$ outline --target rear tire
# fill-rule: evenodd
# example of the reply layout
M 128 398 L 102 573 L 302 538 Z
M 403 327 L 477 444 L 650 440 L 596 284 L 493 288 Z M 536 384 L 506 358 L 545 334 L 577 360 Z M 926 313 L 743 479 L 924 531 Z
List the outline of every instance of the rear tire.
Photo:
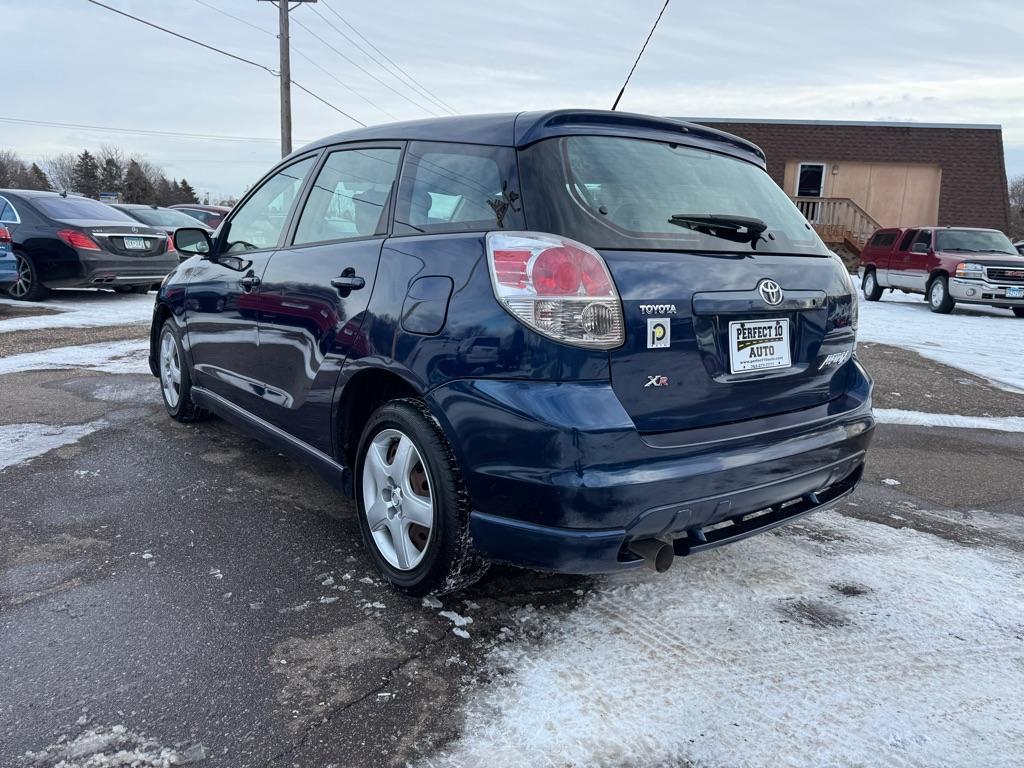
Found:
M 158 344 L 158 369 L 162 399 L 167 411 L 172 418 L 181 423 L 189 423 L 206 418 L 209 414 L 205 410 L 196 406 L 191 396 L 192 389 L 190 372 L 184 358 L 183 349 L 177 328 L 173 320 L 167 319 L 162 327 Z
M 1024 307 L 1012 307 L 1012 311 L 1015 316 L 1019 318 L 1024 318 Z
M 884 289 L 878 284 L 876 274 L 874 269 L 866 271 L 862 283 L 862 288 L 865 299 L 869 301 L 878 301 L 882 295 Z
M 946 314 L 950 313 L 955 305 L 955 301 L 949 296 L 948 287 L 948 281 L 945 276 L 939 275 L 932 280 L 928 287 L 927 298 L 930 310 L 935 313 Z
M 6 289 L 8 294 L 13 299 L 25 301 L 39 301 L 44 299 L 50 294 L 50 290 L 40 280 L 38 272 L 31 257 L 17 249 L 14 253 L 18 271 L 18 280 Z
M 440 426 L 420 401 L 404 399 L 387 402 L 374 412 L 362 433 L 357 454 L 355 485 L 359 523 L 365 545 L 377 570 L 396 590 L 414 596 L 451 593 L 472 585 L 484 574 L 489 564 L 473 550 L 469 530 L 469 501 L 455 458 Z

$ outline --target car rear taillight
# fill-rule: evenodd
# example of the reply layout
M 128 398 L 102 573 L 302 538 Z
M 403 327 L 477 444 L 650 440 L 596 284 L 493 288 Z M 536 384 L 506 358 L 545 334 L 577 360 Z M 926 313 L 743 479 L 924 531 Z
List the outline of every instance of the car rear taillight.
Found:
M 597 251 L 579 242 L 552 234 L 529 232 L 492 232 L 487 235 L 488 260 L 495 294 L 500 303 L 518 320 L 546 336 L 565 343 L 597 349 L 609 349 L 622 345 L 624 338 L 624 323 L 621 302 L 604 260 Z
M 91 238 L 78 230 L 66 229 L 57 231 L 57 236 L 66 243 L 72 247 L 84 250 L 93 250 L 97 251 L 101 250 L 100 246 Z
M 9 245 L 12 243 L 12 239 L 11 235 L 9 231 L 6 227 L 0 226 L 0 244 L 5 244 Z

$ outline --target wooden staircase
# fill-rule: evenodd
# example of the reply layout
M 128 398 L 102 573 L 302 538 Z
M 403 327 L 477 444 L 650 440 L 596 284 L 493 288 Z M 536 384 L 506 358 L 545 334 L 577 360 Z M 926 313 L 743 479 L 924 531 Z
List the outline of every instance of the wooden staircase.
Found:
M 871 235 L 882 226 L 850 198 L 792 197 L 794 202 L 825 243 L 850 261 L 856 261 Z

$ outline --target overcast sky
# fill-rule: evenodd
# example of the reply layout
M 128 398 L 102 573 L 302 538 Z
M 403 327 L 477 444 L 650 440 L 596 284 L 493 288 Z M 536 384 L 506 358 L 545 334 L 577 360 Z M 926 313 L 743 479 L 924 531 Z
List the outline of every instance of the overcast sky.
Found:
M 701 3 L 672 0 L 619 108 L 656 114 L 738 118 L 780 118 L 995 123 L 1003 125 L 1009 176 L 1024 173 L 1024 11 L 1019 0 L 740 1 Z M 279 158 L 278 81 L 269 73 L 199 48 L 80 0 L 0 0 L 0 48 L 5 66 L 0 117 L 134 129 L 266 138 L 247 142 L 116 134 L 90 130 L 0 123 L 0 148 L 12 148 L 30 162 L 54 153 L 114 142 L 215 195 L 240 193 Z M 430 116 L 423 106 L 440 109 L 386 73 L 315 14 L 313 9 L 361 43 L 330 9 L 337 12 L 440 99 L 462 113 L 569 107 L 609 107 L 663 0 L 380 1 L 324 0 L 293 11 L 293 79 L 367 124 Z M 276 7 L 257 0 L 103 0 L 111 5 L 271 67 L 277 67 Z M 353 122 L 301 92 L 293 92 L 295 145 L 356 126 Z M 370 78 L 299 26 L 300 22 L 395 90 Z M 247 21 L 269 34 L 203 6 L 204 2 Z

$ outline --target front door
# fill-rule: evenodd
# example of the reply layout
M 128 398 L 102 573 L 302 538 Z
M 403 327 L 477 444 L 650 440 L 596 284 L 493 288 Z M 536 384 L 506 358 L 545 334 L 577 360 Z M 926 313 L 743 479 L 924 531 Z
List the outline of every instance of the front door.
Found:
M 927 284 L 930 270 L 930 252 L 932 245 L 932 230 L 921 229 L 913 242 L 907 260 L 906 276 L 908 287 L 923 293 Z
M 801 198 L 821 198 L 823 194 L 825 171 L 825 165 L 818 163 L 801 163 L 798 169 L 798 181 L 797 196 Z M 798 205 L 810 223 L 817 223 L 819 214 L 819 203 L 815 200 L 801 201 Z
M 257 329 L 259 302 L 259 285 L 272 255 L 279 245 L 293 205 L 316 158 L 309 156 L 273 174 L 231 213 L 231 217 L 222 229 L 216 245 L 217 259 L 203 259 L 194 267 L 186 289 L 186 314 L 188 339 L 196 384 L 251 410 L 261 401 L 264 387 L 259 367 Z
M 341 148 L 327 153 L 294 223 L 289 244 L 274 255 L 264 275 L 260 295 L 260 363 L 266 388 L 261 408 L 263 418 L 328 454 L 332 452 L 330 422 L 333 391 L 345 358 L 362 350 L 360 330 L 374 285 L 382 246 L 387 235 L 392 194 L 401 155 L 400 144 L 374 144 Z

